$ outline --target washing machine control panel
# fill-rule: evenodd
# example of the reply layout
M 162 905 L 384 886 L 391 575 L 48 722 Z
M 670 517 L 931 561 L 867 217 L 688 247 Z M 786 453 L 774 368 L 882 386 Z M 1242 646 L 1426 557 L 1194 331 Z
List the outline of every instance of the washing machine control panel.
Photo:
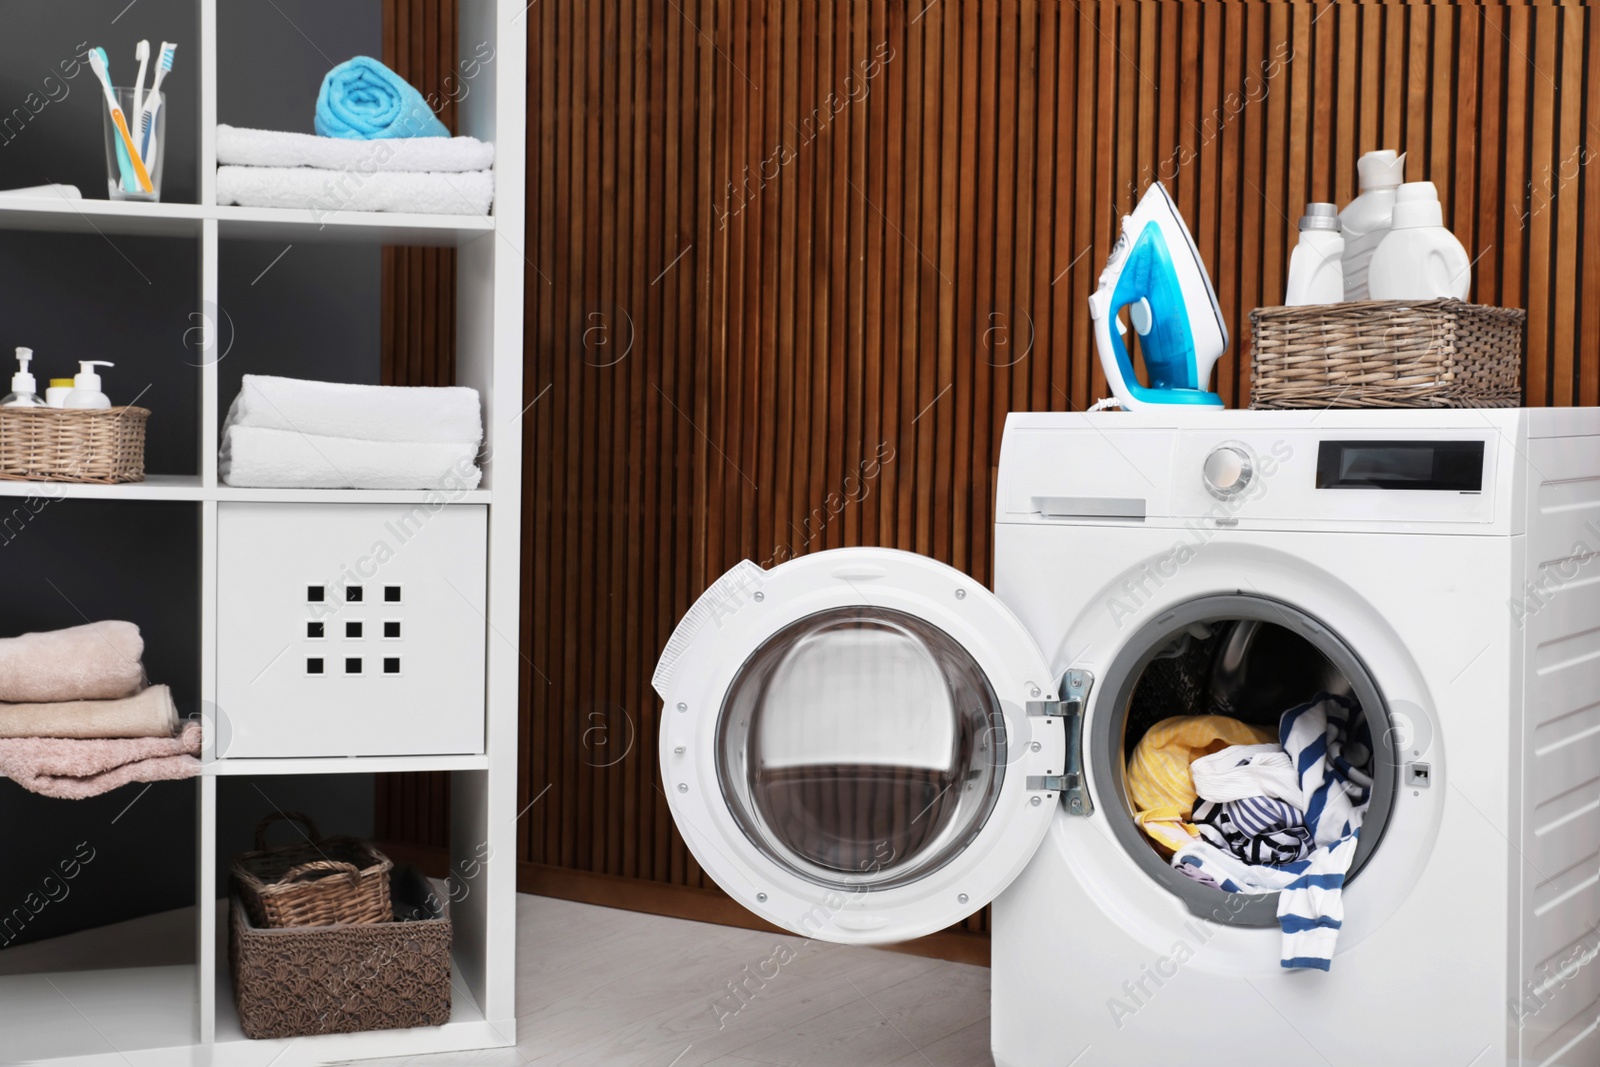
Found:
M 1250 455 L 1244 448 L 1233 445 L 1222 445 L 1212 450 L 1204 461 L 1202 475 L 1205 486 L 1212 495 L 1221 499 L 1226 499 L 1239 495 L 1247 488 L 1254 474 L 1254 467 Z
M 1207 527 L 1322 529 L 1331 523 L 1387 524 L 1418 533 L 1457 523 L 1474 532 L 1511 531 L 1516 521 L 1514 502 L 1502 485 L 1514 464 L 1499 462 L 1516 427 L 1509 415 L 1469 411 L 1397 413 L 1376 411 L 1318 412 L 1240 411 L 1217 414 L 1183 413 L 1170 417 L 1172 425 L 1142 413 L 1014 416 L 1007 428 L 996 491 L 999 522 L 1174 527 L 1197 522 Z

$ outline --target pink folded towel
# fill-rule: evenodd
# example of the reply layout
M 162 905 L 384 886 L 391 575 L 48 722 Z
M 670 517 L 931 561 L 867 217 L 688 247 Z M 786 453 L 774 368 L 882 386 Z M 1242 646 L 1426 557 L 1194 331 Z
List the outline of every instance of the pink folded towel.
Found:
M 51 702 L 120 698 L 138 691 L 145 682 L 141 660 L 144 647 L 138 626 L 124 621 L 105 621 L 49 632 L 24 634 L 13 638 L 0 638 L 0 702 Z
M 15 704 L 0 702 L 0 738 L 73 738 L 77 739 L 170 738 L 178 731 L 180 721 L 169 687 L 158 685 L 121 699 Z
M 88 740 L 45 738 L 0 739 L 0 773 L 34 793 L 64 799 L 82 799 L 102 794 L 129 783 L 184 779 L 198 775 L 202 765 L 197 757 L 202 747 L 202 728 L 198 722 L 188 722 L 178 736 L 165 738 L 97 739 Z

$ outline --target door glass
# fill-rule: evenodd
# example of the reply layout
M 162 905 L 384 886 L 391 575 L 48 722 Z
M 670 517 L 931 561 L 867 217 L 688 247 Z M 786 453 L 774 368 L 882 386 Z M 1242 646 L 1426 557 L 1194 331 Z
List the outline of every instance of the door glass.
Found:
M 973 840 L 990 816 L 1002 784 L 1007 750 L 1002 709 L 986 676 L 966 650 L 936 626 L 901 612 L 858 606 L 821 612 L 796 622 L 772 637 L 748 660 L 730 688 L 718 724 L 719 777 L 724 795 L 743 831 L 762 853 L 815 884 L 858 890 L 884 889 L 907 884 L 947 864 Z

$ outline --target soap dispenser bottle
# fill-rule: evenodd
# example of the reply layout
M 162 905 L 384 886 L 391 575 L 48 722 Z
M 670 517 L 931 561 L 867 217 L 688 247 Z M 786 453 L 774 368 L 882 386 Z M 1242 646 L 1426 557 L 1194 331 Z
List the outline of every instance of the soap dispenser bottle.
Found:
M 72 392 L 67 396 L 63 405 L 66 409 L 95 410 L 108 409 L 111 405 L 105 393 L 101 391 L 101 377 L 90 368 L 99 366 L 112 367 L 114 363 L 90 360 L 92 361 L 80 361 L 80 371 L 74 378 L 74 387 Z
M 32 349 L 25 347 L 17 347 L 16 354 L 20 369 L 12 378 L 12 392 L 0 401 L 0 407 L 9 408 L 42 408 L 46 406 L 45 402 L 38 396 L 36 382 L 29 369 L 29 365 L 33 357 Z

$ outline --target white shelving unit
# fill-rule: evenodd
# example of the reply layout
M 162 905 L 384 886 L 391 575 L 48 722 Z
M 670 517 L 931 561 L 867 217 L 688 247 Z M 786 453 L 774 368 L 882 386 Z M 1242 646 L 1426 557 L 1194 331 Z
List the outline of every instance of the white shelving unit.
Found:
M 160 916 L 38 943 L 0 955 L 0 1060 L 91 1067 L 165 1067 L 178 1063 L 278 1067 L 514 1045 L 515 856 L 520 525 L 526 37 L 525 0 L 462 0 L 459 33 L 464 58 L 485 41 L 495 49 L 458 103 L 460 132 L 496 143 L 496 199 L 492 218 L 344 213 L 320 218 L 312 212 L 217 206 L 213 131 L 217 122 L 218 19 L 228 17 L 223 0 L 197 0 L 199 39 L 180 53 L 199 67 L 199 204 L 125 204 L 103 201 L 0 200 L 0 229 L 196 240 L 200 267 L 196 304 L 202 315 L 219 305 L 219 241 L 228 237 L 457 247 L 457 384 L 475 387 L 483 398 L 488 457 L 481 489 L 448 495 L 447 507 L 480 506 L 487 511 L 484 740 L 481 752 L 387 756 L 334 754 L 280 759 L 231 759 L 211 752 L 197 781 L 197 906 L 182 916 Z M 218 780 L 233 776 L 383 773 L 442 770 L 451 774 L 450 869 L 467 891 L 450 895 L 454 923 L 452 1017 L 445 1027 L 262 1041 L 245 1039 L 236 1017 L 226 962 L 226 886 L 218 884 Z M 213 709 L 218 691 L 218 513 L 232 503 L 414 506 L 438 500 L 432 493 L 235 489 L 219 484 L 216 459 L 219 419 L 231 398 L 219 396 L 216 366 L 199 367 L 199 475 L 156 475 L 126 487 L 0 482 L 0 497 L 171 502 L 196 506 L 200 517 L 200 690 Z M 193 946 L 172 960 L 173 922 L 194 931 Z
M 342 241 L 400 245 L 460 246 L 497 231 L 496 217 L 345 212 L 321 217 L 311 211 L 231 206 L 168 204 L 133 205 L 105 200 L 56 200 L 44 199 L 0 200 L 0 229 L 102 234 L 108 236 L 198 237 L 206 231 L 208 223 L 214 223 L 221 238 L 284 239 L 301 243 Z

